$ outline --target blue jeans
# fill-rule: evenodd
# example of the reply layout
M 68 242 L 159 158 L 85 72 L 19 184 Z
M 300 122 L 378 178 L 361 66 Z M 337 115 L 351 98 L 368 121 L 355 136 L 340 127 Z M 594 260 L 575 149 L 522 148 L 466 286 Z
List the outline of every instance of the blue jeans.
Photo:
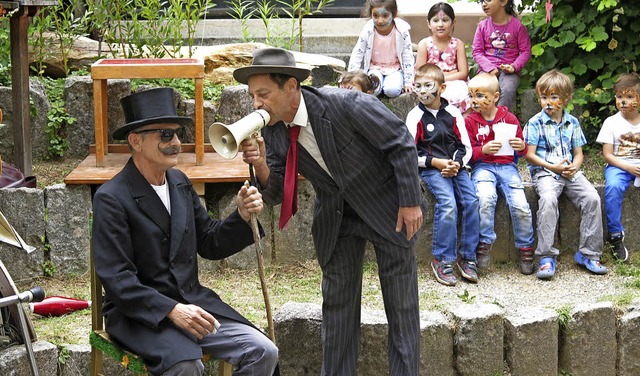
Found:
M 634 175 L 614 166 L 607 165 L 604 172 L 605 180 L 605 191 L 604 195 L 607 230 L 609 234 L 624 232 L 624 228 L 621 222 L 623 201 L 625 192 L 631 185 L 635 179 Z
M 436 199 L 434 215 L 434 224 L 432 246 L 432 254 L 436 260 L 452 263 L 458 258 L 456 250 L 458 242 L 457 228 L 459 207 L 461 212 L 460 241 L 460 256 L 465 259 L 476 260 L 476 249 L 479 237 L 478 199 L 475 193 L 475 188 L 466 170 L 461 170 L 456 177 L 451 178 L 443 177 L 438 169 L 427 169 L 420 171 L 420 176 Z
M 402 92 L 404 85 L 404 77 L 403 72 L 399 70 L 388 74 L 384 75 L 378 70 L 370 70 L 369 74 L 373 74 L 378 77 L 380 84 L 378 88 L 374 93 L 377 97 L 380 94 L 385 94 L 387 97 L 392 98 L 398 97 Z
M 510 212 L 516 247 L 523 248 L 532 247 L 534 242 L 531 210 L 525 195 L 523 184 L 516 165 L 510 164 L 479 163 L 473 166 L 472 179 L 476 187 L 476 192 L 479 199 L 480 227 L 480 241 L 489 244 L 493 244 L 497 237 L 494 228 L 495 212 L 498 196 L 498 192 L 504 196 Z

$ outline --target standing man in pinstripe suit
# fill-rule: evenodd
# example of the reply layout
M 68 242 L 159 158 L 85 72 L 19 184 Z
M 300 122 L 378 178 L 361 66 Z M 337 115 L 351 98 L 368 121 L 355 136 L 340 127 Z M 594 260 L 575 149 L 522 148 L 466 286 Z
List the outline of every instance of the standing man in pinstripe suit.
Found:
M 419 367 L 419 315 L 415 247 L 415 235 L 422 223 L 424 204 L 420 189 L 415 145 L 405 125 L 374 96 L 345 89 L 301 87 L 299 83 L 309 76 L 309 70 L 297 67 L 293 55 L 285 50 L 273 48 L 255 50 L 252 65 L 234 70 L 236 81 L 247 84 L 256 109 L 264 109 L 270 114 L 270 120 L 256 146 L 247 141 L 242 143 L 243 160 L 254 165 L 263 198 L 268 204 L 277 205 L 283 201 L 285 171 L 290 140 L 288 127 L 301 126 L 298 141 L 298 170 L 313 186 L 316 194 L 312 232 L 318 260 L 322 270 L 323 317 L 322 328 L 323 352 L 322 375 L 341 376 L 355 375 L 359 343 L 363 262 L 366 242 L 370 241 L 374 246 L 377 259 L 385 309 L 389 324 L 388 355 L 390 375 L 417 376 Z

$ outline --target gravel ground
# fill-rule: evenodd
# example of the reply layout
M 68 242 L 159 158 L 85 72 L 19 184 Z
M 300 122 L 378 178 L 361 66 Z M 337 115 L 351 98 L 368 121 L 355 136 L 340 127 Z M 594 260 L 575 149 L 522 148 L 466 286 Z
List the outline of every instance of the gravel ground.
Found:
M 436 297 L 433 307 L 421 307 L 421 309 L 444 308 L 466 302 L 493 304 L 499 305 L 510 315 L 531 307 L 542 307 L 556 309 L 586 303 L 594 303 L 602 301 L 611 301 L 624 307 L 633 299 L 640 299 L 640 290 L 628 286 L 633 277 L 619 275 L 610 269 L 615 268 L 613 261 L 606 263 L 610 270 L 607 275 L 595 275 L 573 262 L 571 255 L 565 255 L 560 260 L 554 277 L 550 280 L 539 280 L 533 275 L 522 275 L 512 263 L 494 266 L 480 274 L 480 280 L 476 285 L 462 281 L 457 270 L 458 284 L 453 287 L 443 286 L 432 278 L 422 278 L 419 287 L 420 294 Z

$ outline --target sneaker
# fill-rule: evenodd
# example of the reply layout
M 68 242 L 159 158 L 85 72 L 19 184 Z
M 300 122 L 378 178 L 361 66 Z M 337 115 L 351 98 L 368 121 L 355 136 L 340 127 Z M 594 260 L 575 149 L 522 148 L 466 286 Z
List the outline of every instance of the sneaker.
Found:
M 627 261 L 629 256 L 628 251 L 623 242 L 624 238 L 624 233 L 616 233 L 609 236 L 608 242 L 612 247 L 612 251 L 615 258 L 620 261 Z
M 575 260 L 577 264 L 584 266 L 590 271 L 595 274 L 606 274 L 608 270 L 599 260 L 590 259 L 580 251 L 577 251 L 574 256 L 574 260 Z
M 434 273 L 436 280 L 442 284 L 449 286 L 454 286 L 457 282 L 453 269 L 453 265 L 450 263 L 441 262 L 434 259 L 431 264 L 432 269 Z
M 521 273 L 527 275 L 533 274 L 533 259 L 534 251 L 532 247 L 528 247 L 526 248 L 519 248 L 520 260 L 519 264 Z
M 553 277 L 555 273 L 556 269 L 556 259 L 553 257 L 544 257 L 540 259 L 539 264 L 538 270 L 536 276 L 540 279 L 549 279 Z
M 460 259 L 456 263 L 461 274 L 463 278 L 470 282 L 475 283 L 479 282 L 478 281 L 477 268 L 476 261 L 469 260 L 465 259 Z
M 485 243 L 480 241 L 476 249 L 476 260 L 477 266 L 481 268 L 485 268 L 489 266 L 490 262 L 490 255 L 492 244 Z

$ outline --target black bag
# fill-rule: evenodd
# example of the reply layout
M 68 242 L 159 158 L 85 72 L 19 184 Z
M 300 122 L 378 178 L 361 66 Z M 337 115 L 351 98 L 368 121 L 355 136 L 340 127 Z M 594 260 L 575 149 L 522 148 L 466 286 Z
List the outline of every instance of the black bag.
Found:
M 2 173 L 0 176 L 0 189 L 5 188 L 19 188 L 23 187 L 30 188 L 36 188 L 36 176 L 29 176 L 25 177 L 23 173 L 15 166 L 10 164 L 3 161 L 2 164 Z

